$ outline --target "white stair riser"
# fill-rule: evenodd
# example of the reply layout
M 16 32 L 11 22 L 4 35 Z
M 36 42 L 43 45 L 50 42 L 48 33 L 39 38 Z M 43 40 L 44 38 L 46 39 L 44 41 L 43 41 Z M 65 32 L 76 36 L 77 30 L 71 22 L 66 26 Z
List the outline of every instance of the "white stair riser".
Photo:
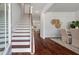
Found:
M 12 45 L 30 45 L 30 42 L 12 42 Z
M 19 27 L 15 28 L 18 29 L 30 29 L 30 27 L 23 28 Z
M 25 27 L 19 26 L 15 29 L 30 29 L 30 27 Z
M 24 36 L 22 35 L 26 36 L 24 35 L 30 35 L 30 33 L 13 33 L 12 36 L 16 36 L 19 35 Z
M 23 26 L 21 23 L 20 25 L 16 25 L 16 27 L 21 26 L 26 27 L 30 27 L 30 25 L 23 24 Z
M 30 24 L 18 24 L 15 26 L 30 26 Z
M 30 28 L 30 26 L 15 26 L 18 28 Z
M 12 37 L 12 40 L 26 40 L 30 39 L 30 37 Z
M 30 30 L 15 30 L 15 32 L 30 32 Z

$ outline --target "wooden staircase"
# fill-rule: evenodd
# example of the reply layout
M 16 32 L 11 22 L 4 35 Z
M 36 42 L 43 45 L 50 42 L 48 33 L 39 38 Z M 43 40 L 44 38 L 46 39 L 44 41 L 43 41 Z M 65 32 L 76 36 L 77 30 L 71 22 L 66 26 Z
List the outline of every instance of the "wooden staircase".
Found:
M 12 33 L 12 41 L 11 39 L 12 45 L 11 43 L 12 46 L 12 50 L 11 48 L 12 55 L 30 55 L 31 53 L 31 33 L 30 26 L 30 22 L 25 19 L 22 20 L 21 19 L 17 25 L 16 24 L 16 28 Z

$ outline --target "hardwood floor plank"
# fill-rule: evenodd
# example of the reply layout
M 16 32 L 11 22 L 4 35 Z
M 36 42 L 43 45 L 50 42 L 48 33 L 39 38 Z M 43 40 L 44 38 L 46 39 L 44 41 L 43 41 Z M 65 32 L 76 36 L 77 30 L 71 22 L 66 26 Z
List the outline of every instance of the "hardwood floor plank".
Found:
M 12 48 L 30 48 L 30 45 L 12 45 Z

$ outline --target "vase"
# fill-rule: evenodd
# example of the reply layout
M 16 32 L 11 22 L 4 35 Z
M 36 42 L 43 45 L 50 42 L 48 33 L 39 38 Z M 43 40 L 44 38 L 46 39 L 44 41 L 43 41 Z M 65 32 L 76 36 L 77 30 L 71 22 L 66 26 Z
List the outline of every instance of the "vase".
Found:
M 77 29 L 78 29 L 78 27 L 74 28 Z

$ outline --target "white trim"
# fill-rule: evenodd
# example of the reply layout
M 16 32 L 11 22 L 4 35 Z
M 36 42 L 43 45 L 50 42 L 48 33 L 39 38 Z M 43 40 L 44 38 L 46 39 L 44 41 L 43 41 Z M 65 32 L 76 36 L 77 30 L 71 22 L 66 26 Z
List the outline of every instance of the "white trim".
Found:
M 35 52 L 35 45 L 34 34 L 33 37 L 33 52 L 31 54 L 33 55 Z
M 11 45 L 11 6 L 10 3 L 8 4 L 8 8 L 10 8 L 8 9 L 8 42 L 9 42 L 8 46 L 6 47 L 6 39 L 5 39 L 5 49 L 3 53 L 3 55 L 5 55 L 9 53 L 10 45 Z M 5 23 L 5 26 L 6 26 L 6 23 Z M 5 34 L 5 37 L 6 37 L 6 34 Z M 5 7 L 5 9 L 7 8 Z M 6 6 L 6 3 L 5 6 Z M 6 17 L 5 17 L 6 20 Z M 7 16 L 5 15 L 5 16 Z M 6 30 L 5 31 L 6 32 Z M 5 10 L 6 11 L 6 10 Z M 6 13 L 5 13 L 6 14 Z M 6 21 L 5 22 L 6 22 Z M 5 28 L 6 29 L 6 28 Z
M 30 24 L 30 53 L 32 50 L 32 45 L 31 47 L 32 37 L 32 29 L 31 22 L 31 18 L 29 16 Z
M 4 4 L 5 16 L 5 50 L 6 48 L 6 44 L 7 46 L 6 41 L 6 3 Z
M 8 35 L 9 39 L 8 37 L 9 41 L 9 46 L 11 42 L 11 4 L 9 2 L 8 7 L 9 8 L 8 11 L 9 9 L 8 14 Z

